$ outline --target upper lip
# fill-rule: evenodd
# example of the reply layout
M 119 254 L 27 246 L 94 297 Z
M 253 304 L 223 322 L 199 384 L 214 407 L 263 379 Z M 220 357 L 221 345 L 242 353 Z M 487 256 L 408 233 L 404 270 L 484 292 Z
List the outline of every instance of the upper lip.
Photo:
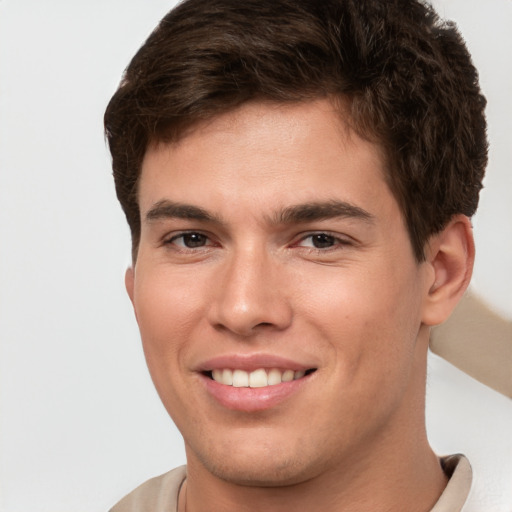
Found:
M 202 372 L 211 371 L 215 369 L 238 369 L 250 372 L 261 368 L 268 369 L 277 368 L 283 370 L 305 371 L 309 369 L 317 368 L 316 364 L 311 364 L 295 361 L 285 357 L 269 354 L 227 354 L 214 357 L 203 362 L 198 365 L 197 371 Z

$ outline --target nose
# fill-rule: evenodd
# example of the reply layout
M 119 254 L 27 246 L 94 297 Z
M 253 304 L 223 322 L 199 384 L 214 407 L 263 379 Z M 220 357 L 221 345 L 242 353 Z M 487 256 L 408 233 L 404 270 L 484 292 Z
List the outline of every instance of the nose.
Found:
M 223 329 L 244 337 L 249 337 L 263 331 L 274 330 L 285 330 L 292 322 L 292 309 L 287 293 L 288 286 L 279 267 L 279 263 L 269 254 L 262 250 L 248 248 L 233 255 L 223 263 L 224 267 L 215 280 L 216 289 L 209 313 L 209 321 L 217 329 Z

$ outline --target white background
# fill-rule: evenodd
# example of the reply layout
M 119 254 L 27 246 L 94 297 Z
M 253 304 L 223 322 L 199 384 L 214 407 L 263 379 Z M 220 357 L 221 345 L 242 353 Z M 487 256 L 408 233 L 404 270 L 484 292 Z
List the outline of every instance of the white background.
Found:
M 102 113 L 128 61 L 158 21 L 175 2 L 159 0 L 91 0 L 84 2 L 65 0 L 0 0 L 0 471 L 0 511 L 5 512 L 91 512 L 105 510 L 140 481 L 185 462 L 180 438 L 157 398 L 146 369 L 135 323 L 123 287 L 124 271 L 129 262 L 129 234 L 115 198 L 108 155 L 102 133 Z M 512 320 L 512 62 L 512 0 L 438 0 L 439 11 L 457 21 L 480 71 L 482 87 L 489 99 L 488 114 L 491 144 L 490 163 L 479 211 L 474 221 L 478 252 L 473 288 L 506 316 Z M 448 396 L 433 383 L 428 425 L 433 435 L 443 436 Z M 458 451 L 457 442 L 445 439 L 436 442 L 442 451 Z M 473 412 L 473 400 L 460 410 L 460 422 Z M 496 403 L 508 406 L 499 396 Z

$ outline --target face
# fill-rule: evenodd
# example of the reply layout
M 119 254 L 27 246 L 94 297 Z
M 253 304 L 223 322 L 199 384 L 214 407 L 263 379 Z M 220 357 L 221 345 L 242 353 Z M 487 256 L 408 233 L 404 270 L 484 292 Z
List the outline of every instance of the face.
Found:
M 149 369 L 162 401 L 185 438 L 189 467 L 199 467 L 228 481 L 257 485 L 281 485 L 305 481 L 385 449 L 396 450 L 421 422 L 427 335 L 421 321 L 428 271 L 415 261 L 402 216 L 384 178 L 384 160 L 377 146 L 358 137 L 343 122 L 328 100 L 292 105 L 251 103 L 202 125 L 177 144 L 151 147 L 145 156 L 138 194 L 142 226 L 138 257 L 134 269 L 127 272 L 127 288 L 134 305 Z

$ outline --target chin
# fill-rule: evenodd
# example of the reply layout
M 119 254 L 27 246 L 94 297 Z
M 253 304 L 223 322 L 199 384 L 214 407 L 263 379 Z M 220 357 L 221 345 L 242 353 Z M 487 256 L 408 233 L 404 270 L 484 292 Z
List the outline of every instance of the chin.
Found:
M 226 463 L 226 464 L 209 467 L 209 471 L 218 478 L 233 484 L 244 486 L 259 487 L 276 487 L 287 486 L 297 484 L 307 480 L 301 469 L 294 464 L 281 464 L 269 463 L 262 467 L 255 467 L 254 464 L 249 465 L 247 464 Z
M 236 485 L 258 487 L 279 487 L 297 484 L 308 480 L 314 476 L 314 461 L 308 460 L 300 449 L 292 450 L 290 454 L 282 453 L 278 450 L 266 449 L 261 448 L 253 453 L 237 450 L 238 446 L 234 445 L 232 449 L 222 453 L 210 453 L 198 457 L 200 462 L 205 469 L 217 478 Z

